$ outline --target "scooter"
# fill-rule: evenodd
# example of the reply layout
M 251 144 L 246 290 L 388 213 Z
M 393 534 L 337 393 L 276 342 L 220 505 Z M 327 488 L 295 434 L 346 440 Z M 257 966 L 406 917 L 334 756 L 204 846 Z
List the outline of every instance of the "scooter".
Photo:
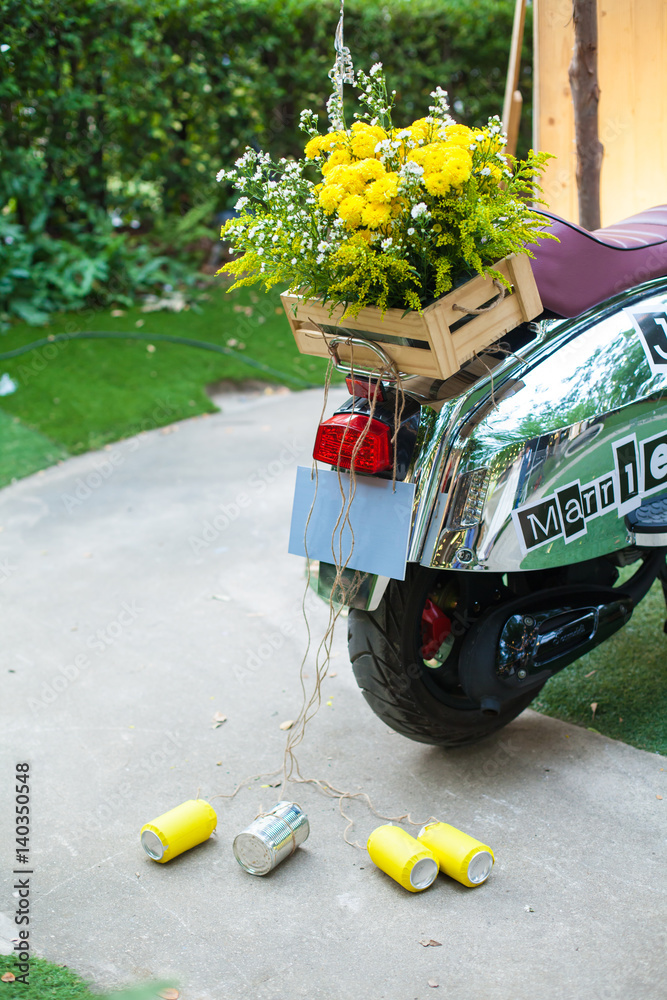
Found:
M 621 629 L 658 577 L 667 593 L 667 208 L 663 205 L 592 233 L 545 212 L 545 222 L 560 240 L 541 243 L 531 264 L 544 309 L 534 321 L 521 324 L 446 380 L 378 378 L 383 351 L 366 343 L 378 356 L 378 366 L 351 370 L 333 351 L 336 367 L 346 375 L 350 398 L 319 426 L 313 456 L 330 470 L 298 470 L 290 548 L 320 562 L 316 588 L 322 597 L 348 606 L 348 650 L 356 679 L 372 710 L 392 729 L 419 742 L 451 747 L 474 742 L 503 727 L 531 703 L 548 679 Z

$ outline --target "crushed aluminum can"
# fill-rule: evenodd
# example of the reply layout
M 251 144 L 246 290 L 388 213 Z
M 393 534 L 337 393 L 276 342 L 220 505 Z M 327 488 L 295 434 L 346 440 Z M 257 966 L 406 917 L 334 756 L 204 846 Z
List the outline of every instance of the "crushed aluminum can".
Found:
M 265 875 L 293 853 L 308 838 L 310 830 L 307 816 L 297 804 L 281 801 L 268 813 L 257 818 L 233 840 L 233 849 L 235 858 L 244 870 L 254 875 Z

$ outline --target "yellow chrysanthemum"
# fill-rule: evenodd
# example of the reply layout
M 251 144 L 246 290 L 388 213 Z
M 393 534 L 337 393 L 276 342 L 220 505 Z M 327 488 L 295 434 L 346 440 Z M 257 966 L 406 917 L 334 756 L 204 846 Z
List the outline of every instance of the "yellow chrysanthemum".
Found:
M 467 180 L 470 176 L 472 168 L 472 158 L 469 152 L 460 146 L 452 144 L 441 144 L 436 154 L 431 154 L 426 159 L 423 183 L 427 191 L 434 196 L 441 196 L 447 193 L 451 187 L 458 186 Z
M 375 154 L 375 148 L 377 143 L 387 138 L 387 133 L 379 126 L 373 126 L 363 122 L 355 122 L 351 128 L 351 134 L 350 141 L 353 154 L 359 159 L 372 158 Z
M 474 140 L 475 133 L 466 126 L 459 124 L 447 126 L 445 132 L 445 136 L 447 143 L 455 144 L 467 149 Z
M 391 205 L 369 202 L 365 206 L 362 212 L 362 223 L 370 229 L 376 229 L 386 224 L 391 219 Z
M 324 176 L 328 175 L 332 168 L 338 165 L 346 165 L 351 162 L 351 158 L 346 148 L 337 147 L 330 155 L 327 161 L 322 167 L 322 172 Z
M 342 146 L 346 144 L 347 140 L 347 134 L 343 131 L 332 131 L 320 137 L 321 142 L 320 147 L 323 151 L 327 151 L 333 149 L 338 146 Z
M 356 165 L 345 165 L 341 164 L 334 167 L 327 176 L 327 182 L 330 180 L 338 184 L 342 185 L 348 194 L 363 195 L 365 187 L 365 182 L 363 178 L 356 169 Z
M 366 191 L 366 195 L 369 201 L 379 203 L 387 203 L 398 196 L 398 175 L 394 172 L 389 172 L 384 176 L 370 184 Z
M 380 125 L 372 125 L 366 122 L 356 121 L 352 125 L 350 131 L 354 134 L 368 134 L 376 137 L 377 141 L 380 141 L 387 138 L 387 133 Z
M 362 220 L 362 213 L 366 205 L 365 199 L 361 196 L 356 194 L 352 194 L 345 197 L 338 206 L 338 214 L 340 218 L 344 220 L 348 227 L 352 228 L 358 226 Z
M 321 207 L 329 214 L 333 213 L 342 199 L 346 196 L 346 192 L 342 185 L 333 183 L 324 185 L 318 196 L 318 200 Z
M 452 185 L 450 180 L 446 173 L 438 170 L 437 172 L 425 173 L 423 177 L 423 183 L 427 191 L 434 196 L 443 196 L 449 191 Z
M 351 136 L 351 148 L 354 155 L 359 159 L 368 158 L 374 156 L 375 150 L 378 140 L 371 135 L 363 134 Z
M 384 165 L 378 160 L 374 158 L 366 158 L 354 164 L 355 171 L 366 181 L 372 181 L 377 180 L 384 176 L 386 171 Z
M 323 155 L 322 150 L 322 136 L 317 135 L 309 140 L 304 149 L 305 156 L 312 159 L 317 158 Z
M 418 142 L 423 143 L 434 133 L 434 124 L 430 122 L 425 118 L 417 120 L 410 125 L 409 128 L 413 138 Z
M 472 156 L 468 150 L 459 146 L 452 146 L 446 149 L 446 158 L 442 169 L 446 172 L 450 180 L 453 185 L 458 185 L 466 181 L 470 176 L 472 169 Z

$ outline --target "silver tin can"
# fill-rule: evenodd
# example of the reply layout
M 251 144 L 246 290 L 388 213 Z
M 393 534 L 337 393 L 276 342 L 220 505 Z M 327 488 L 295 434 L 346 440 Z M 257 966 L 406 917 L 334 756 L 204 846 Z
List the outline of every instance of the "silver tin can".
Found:
M 308 818 L 297 804 L 284 801 L 277 804 L 270 812 L 259 817 L 234 839 L 233 849 L 237 862 L 248 872 L 255 875 L 265 875 L 293 853 L 307 838 L 310 831 Z

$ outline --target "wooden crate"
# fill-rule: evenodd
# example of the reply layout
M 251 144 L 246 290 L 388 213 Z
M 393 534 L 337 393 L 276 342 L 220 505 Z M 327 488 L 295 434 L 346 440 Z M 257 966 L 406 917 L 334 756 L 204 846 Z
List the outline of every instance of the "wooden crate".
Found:
M 531 320 L 543 310 L 528 256 L 522 254 L 508 256 L 493 266 L 511 282 L 512 290 L 497 306 L 485 313 L 471 317 L 452 308 L 454 304 L 468 308 L 478 308 L 496 297 L 498 292 L 491 279 L 478 276 L 439 299 L 419 313 L 390 309 L 382 315 L 379 309 L 372 307 L 363 308 L 356 317 L 341 321 L 345 308 L 339 305 L 330 313 L 329 306 L 316 299 L 305 302 L 301 297 L 283 293 L 281 299 L 300 353 L 327 358 L 329 354 L 329 343 L 333 337 L 351 336 L 377 343 L 391 358 L 401 373 L 445 379 L 457 372 L 472 356 L 521 323 Z M 353 350 L 354 366 L 378 369 L 378 355 L 356 345 Z M 337 348 L 341 362 L 350 363 L 350 347 L 342 343 Z

